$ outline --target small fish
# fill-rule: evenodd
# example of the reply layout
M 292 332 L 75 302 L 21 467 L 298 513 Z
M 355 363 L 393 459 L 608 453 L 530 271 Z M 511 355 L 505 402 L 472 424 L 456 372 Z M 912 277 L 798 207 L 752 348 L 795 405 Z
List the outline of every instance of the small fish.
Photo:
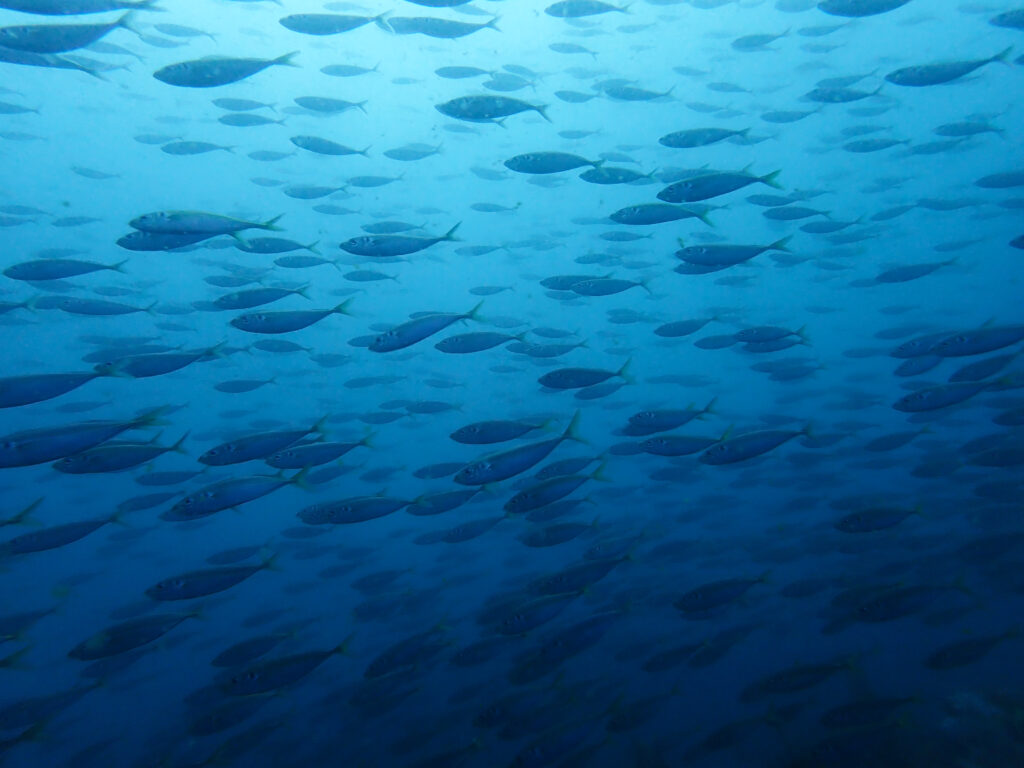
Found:
M 165 66 L 155 72 L 154 78 L 172 86 L 195 88 L 218 87 L 243 80 L 274 65 L 297 66 L 290 61 L 298 52 L 292 52 L 273 59 L 214 57 L 182 62 Z

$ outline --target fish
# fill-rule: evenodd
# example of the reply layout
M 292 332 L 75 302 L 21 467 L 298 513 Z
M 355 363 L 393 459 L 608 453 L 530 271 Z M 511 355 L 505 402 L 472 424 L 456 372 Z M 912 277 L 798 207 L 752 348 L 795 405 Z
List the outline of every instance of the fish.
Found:
M 233 327 L 251 333 L 269 335 L 288 333 L 304 329 L 330 316 L 337 314 L 350 315 L 348 308 L 353 300 L 349 298 L 331 308 L 322 310 L 301 310 L 249 313 L 236 316 L 229 322 Z
M 886 81 L 896 85 L 912 87 L 921 87 L 944 84 L 958 79 L 973 72 L 989 63 L 1000 62 L 1005 62 L 1012 52 L 1012 48 L 1007 48 L 987 59 L 943 63 L 913 66 L 895 70 L 884 77 Z
M 456 322 L 464 320 L 477 320 L 479 310 L 483 304 L 483 299 L 466 313 L 431 313 L 419 316 L 393 327 L 375 338 L 367 348 L 371 351 L 381 353 L 397 351 L 413 345 L 443 330 Z
M 0 47 L 35 54 L 57 54 L 64 53 L 88 46 L 97 42 L 115 29 L 123 28 L 135 31 L 131 25 L 132 11 L 130 10 L 114 21 L 106 24 L 99 23 L 94 24 L 27 25 L 4 27 L 0 28 Z
M 474 123 L 498 123 L 505 118 L 528 111 L 535 111 L 548 122 L 550 122 L 545 105 L 534 105 L 511 97 L 475 95 L 461 97 L 436 105 L 437 111 L 448 117 Z
M 352 238 L 340 244 L 341 249 L 351 254 L 360 256 L 386 258 L 407 255 L 421 251 L 438 243 L 456 240 L 455 233 L 462 222 L 455 225 L 444 234 L 437 237 L 424 237 L 396 234 L 369 235 Z
M 219 87 L 244 80 L 272 66 L 297 66 L 291 60 L 299 52 L 293 52 L 271 59 L 217 57 L 185 61 L 165 66 L 154 72 L 153 77 L 166 84 L 178 87 L 193 88 L 202 88 Z
M 581 412 L 577 411 L 563 433 L 557 437 L 536 443 L 528 444 L 494 454 L 486 458 L 470 462 L 452 478 L 457 484 L 481 486 L 507 479 L 528 470 L 545 459 L 563 442 L 567 440 L 583 442 L 577 431 Z

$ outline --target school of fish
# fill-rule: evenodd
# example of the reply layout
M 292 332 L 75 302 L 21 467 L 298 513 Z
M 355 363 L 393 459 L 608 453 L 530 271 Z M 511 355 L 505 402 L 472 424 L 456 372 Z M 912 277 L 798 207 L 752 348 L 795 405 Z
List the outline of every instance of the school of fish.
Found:
M 430 768 L 906 768 L 1001 768 L 1024 764 L 1024 427 L 1024 6 L 1017 0 L 389 0 L 0 0 L 0 360 L 0 766 L 156 768 L 342 766 Z

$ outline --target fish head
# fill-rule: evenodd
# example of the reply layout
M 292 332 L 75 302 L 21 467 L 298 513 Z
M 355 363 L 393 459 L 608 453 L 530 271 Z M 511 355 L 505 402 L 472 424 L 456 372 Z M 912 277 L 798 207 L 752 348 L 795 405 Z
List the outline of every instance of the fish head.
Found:
M 171 218 L 168 212 L 161 211 L 145 214 L 136 218 L 130 222 L 130 226 L 138 230 L 145 231 L 151 231 L 154 226 L 158 228 L 170 222 Z
M 159 582 L 146 590 L 146 594 L 152 598 L 159 599 L 181 592 L 185 585 L 185 581 L 180 578 L 171 578 Z

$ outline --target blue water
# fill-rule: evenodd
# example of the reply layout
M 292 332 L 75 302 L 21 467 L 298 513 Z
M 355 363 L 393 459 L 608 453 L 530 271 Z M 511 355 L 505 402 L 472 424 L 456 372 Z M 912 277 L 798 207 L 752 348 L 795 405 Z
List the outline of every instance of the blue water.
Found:
M 165 0 L 107 28 L 56 30 L 47 25 L 112 25 L 130 4 L 107 0 L 0 0 L 0 324 L 0 765 L 21 766 L 964 766 L 1024 765 L 1024 667 L 1020 666 L 1024 549 L 1024 383 L 1021 266 L 1024 200 L 1022 6 L 1008 0 L 842 0 L 633 2 L 419 4 Z M 678 204 L 669 223 L 623 223 L 622 208 L 663 202 Z M 498 443 L 468 437 L 467 425 L 498 421 L 519 436 Z M 307 468 L 288 452 L 345 442 Z M 723 194 L 678 192 L 716 185 L 748 175 Z M 220 56 L 223 84 L 196 88 L 214 65 Z M 440 28 L 425 17 L 480 26 Z

